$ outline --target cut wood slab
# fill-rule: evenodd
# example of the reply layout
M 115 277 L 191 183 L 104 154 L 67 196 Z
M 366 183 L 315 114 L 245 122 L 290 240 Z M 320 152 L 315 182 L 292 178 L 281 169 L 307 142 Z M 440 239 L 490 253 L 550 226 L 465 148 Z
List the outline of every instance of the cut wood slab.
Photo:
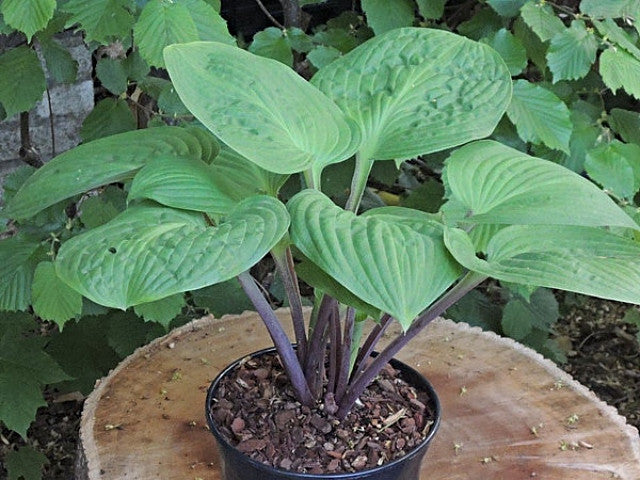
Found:
M 465 480 L 469 479 L 520 480 L 533 478 L 556 480 L 640 480 L 640 438 L 636 429 L 626 424 L 616 411 L 539 354 L 509 339 L 446 320 L 436 320 L 397 357 L 426 375 L 438 391 L 443 409 L 443 423 L 423 463 L 422 480 Z M 207 387 L 219 371 L 236 358 L 270 345 L 269 338 L 256 313 L 214 319 L 209 317 L 194 321 L 136 351 L 100 382 L 86 402 L 81 423 L 80 461 L 76 479 L 83 480 L 163 479 L 220 480 L 215 441 L 205 426 L 204 405 Z M 280 318 L 287 324 L 286 311 L 278 311 Z

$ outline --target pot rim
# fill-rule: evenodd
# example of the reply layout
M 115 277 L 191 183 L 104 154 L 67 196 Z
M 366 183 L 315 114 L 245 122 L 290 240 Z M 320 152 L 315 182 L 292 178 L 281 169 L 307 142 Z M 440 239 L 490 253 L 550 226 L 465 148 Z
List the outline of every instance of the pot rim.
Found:
M 314 474 L 297 472 L 278 468 L 256 461 L 238 450 L 231 444 L 227 440 L 218 428 L 216 423 L 211 414 L 210 406 L 215 395 L 218 385 L 224 376 L 237 367 L 239 363 L 248 357 L 252 358 L 263 354 L 276 352 L 276 348 L 272 346 L 245 355 L 232 362 L 217 375 L 208 388 L 205 406 L 205 416 L 210 430 L 218 442 L 242 455 L 247 463 L 258 469 L 270 474 L 279 473 L 298 479 L 336 479 L 345 480 L 351 478 L 356 479 L 363 475 L 375 474 L 377 472 L 385 470 L 410 459 L 419 454 L 424 447 L 431 442 L 440 425 L 442 413 L 439 399 L 434 388 L 424 375 L 402 361 L 392 358 L 389 363 L 395 368 L 400 367 L 411 375 L 420 377 L 425 384 L 426 390 L 430 396 L 434 412 L 434 421 L 428 434 L 418 445 L 405 455 L 373 468 L 351 472 Z M 378 354 L 374 351 L 372 357 Z

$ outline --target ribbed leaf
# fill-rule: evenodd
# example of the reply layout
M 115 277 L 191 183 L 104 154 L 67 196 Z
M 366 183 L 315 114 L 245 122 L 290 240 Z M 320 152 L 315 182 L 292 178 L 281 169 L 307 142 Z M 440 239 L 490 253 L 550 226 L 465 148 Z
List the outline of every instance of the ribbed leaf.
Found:
M 606 86 L 616 93 L 619 88 L 623 88 L 627 93 L 640 100 L 640 61 L 622 49 L 609 48 L 600 55 L 600 64 L 599 69 L 602 79 Z
M 362 8 L 366 15 L 367 23 L 372 29 L 376 35 L 379 35 L 393 29 L 403 27 L 407 27 L 412 25 L 415 19 L 414 12 L 414 2 L 410 0 L 395 0 L 391 3 L 386 0 L 362 0 Z
M 56 6 L 56 0 L 4 0 L 0 5 L 0 12 L 3 16 L 6 23 L 25 34 L 29 43 L 34 34 L 45 27 L 49 21 L 53 16 Z
M 211 146 L 204 136 L 196 136 L 188 130 L 177 127 L 160 127 L 119 134 L 79 146 L 60 155 L 35 172 L 22 186 L 6 207 L 5 214 L 11 218 L 26 218 L 35 214 L 47 207 L 72 196 L 103 185 L 131 178 L 143 166 L 155 156 L 164 155 L 180 158 L 202 158 L 211 151 Z
M 361 129 L 363 140 L 360 150 L 361 157 L 374 160 L 405 159 L 455 146 L 490 134 L 502 115 L 510 99 L 511 81 L 508 69 L 498 54 L 486 45 L 444 31 L 419 28 L 396 29 L 374 38 L 322 69 L 313 77 L 312 82 L 333 99 L 348 116 L 354 119 Z
M 457 207 L 461 210 L 457 217 L 460 221 L 481 224 L 530 224 L 598 226 L 617 226 L 640 230 L 639 226 L 629 217 L 605 194 L 591 182 L 566 168 L 551 162 L 530 156 L 496 142 L 487 140 L 466 145 L 453 153 L 447 161 L 443 176 L 452 204 L 448 208 Z M 580 208 L 567 208 L 568 205 L 576 205 Z
M 135 176 L 129 194 L 129 200 L 147 198 L 167 206 L 187 210 L 192 210 L 210 213 L 223 214 L 231 210 L 234 204 L 233 199 L 229 197 L 218 188 L 215 174 L 212 167 L 198 159 L 169 157 L 155 157 Z
M 598 48 L 598 41 L 596 37 L 592 32 L 588 31 L 582 20 L 574 20 L 569 28 L 564 30 L 553 37 L 546 57 L 547 59 L 549 68 L 553 75 L 553 82 L 555 83 L 561 80 L 576 80 L 585 76 L 590 70 L 591 66 L 595 61 Z
M 460 263 L 469 269 L 504 281 L 545 286 L 630 303 L 640 304 L 640 247 L 639 243 L 598 228 L 569 226 L 537 226 L 515 225 L 503 229 L 492 238 L 487 250 L 487 261 L 475 256 L 475 249 L 467 233 L 460 229 L 445 229 L 445 242 L 449 250 Z
M 218 43 L 196 42 L 191 44 L 173 45 L 165 49 L 165 57 L 171 78 L 182 100 L 193 114 L 227 145 L 266 170 L 284 174 L 299 172 L 312 167 L 320 169 L 326 165 L 344 160 L 353 154 L 356 148 L 350 127 L 341 111 L 324 95 L 289 68 L 276 61 L 256 56 L 238 48 Z
M 184 291 L 196 289 L 226 280 L 248 269 L 263 257 L 282 237 L 288 228 L 289 220 L 285 207 L 277 200 L 270 197 L 258 196 L 245 200 L 217 227 L 209 227 L 201 215 L 155 206 L 137 206 L 126 211 L 107 224 L 71 239 L 62 245 L 56 260 L 56 272 L 65 282 L 91 300 L 103 305 L 124 309 L 130 306 L 154 301 Z
M 69 0 L 60 6 L 62 11 L 72 14 L 65 26 L 68 28 L 76 25 L 85 32 L 85 41 L 90 42 L 95 41 L 101 44 L 108 44 L 115 39 L 127 38 L 133 25 L 134 20 L 130 10 L 131 0 Z
M 17 236 L 0 241 L 0 310 L 9 311 L 21 311 L 26 310 L 31 302 L 31 286 L 36 263 L 36 253 L 39 243 Z
M 371 210 L 366 215 L 359 217 L 336 206 L 324 195 L 314 190 L 305 190 L 290 200 L 288 207 L 292 216 L 291 237 L 294 244 L 312 261 L 344 287 L 364 301 L 394 316 L 406 329 L 418 314 L 423 310 L 456 280 L 460 272 L 458 266 L 447 253 L 442 242 L 441 227 L 423 212 L 408 210 L 406 216 L 398 215 L 398 211 L 407 210 L 397 207 L 392 214 L 387 209 Z
M 609 0 L 605 1 L 599 0 L 581 0 L 580 7 L 581 12 L 589 16 L 597 18 L 614 18 L 629 17 L 637 19 L 640 14 L 640 4 L 635 0 Z
M 46 87 L 45 76 L 39 60 L 35 51 L 26 46 L 20 46 L 8 50 L 0 55 L 0 103 L 4 108 L 6 117 L 11 117 L 16 113 L 28 111 L 41 99 Z
M 544 3 L 533 0 L 525 4 L 521 9 L 521 17 L 525 22 L 536 34 L 544 43 L 555 35 L 563 31 L 565 27 L 561 19 L 554 14 L 552 7 Z
M 54 269 L 53 263 L 47 261 L 39 263 L 34 274 L 32 289 L 32 301 L 34 312 L 42 319 L 56 322 L 61 330 L 65 322 L 74 318 L 80 317 L 82 310 L 82 296 L 76 291 L 72 289 L 58 278 Z
M 613 42 L 625 50 L 639 60 L 640 60 L 640 49 L 634 44 L 636 43 L 632 36 L 616 24 L 614 20 L 608 18 L 602 21 L 592 20 L 597 29 L 602 36 L 606 37 L 609 42 Z
M 514 84 L 512 100 L 507 111 L 508 117 L 516 126 L 519 135 L 524 141 L 538 144 L 542 143 L 553 149 L 561 150 L 566 153 L 570 153 L 569 142 L 572 131 L 572 126 L 569 109 L 555 94 L 541 86 L 531 83 L 526 80 L 517 80 Z

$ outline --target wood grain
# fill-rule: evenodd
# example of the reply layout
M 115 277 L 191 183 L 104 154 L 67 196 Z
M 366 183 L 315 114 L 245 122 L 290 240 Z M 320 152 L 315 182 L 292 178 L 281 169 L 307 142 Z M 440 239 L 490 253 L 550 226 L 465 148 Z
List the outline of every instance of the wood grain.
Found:
M 438 391 L 443 409 L 442 426 L 424 460 L 421 479 L 426 480 L 465 480 L 469 479 L 518 480 L 528 479 L 561 480 L 640 479 L 640 438 L 636 429 L 626 424 L 613 408 L 608 406 L 554 365 L 531 350 L 509 339 L 446 320 L 436 320 L 397 357 L 426 375 Z M 205 427 L 204 400 L 209 383 L 224 366 L 243 355 L 270 345 L 269 338 L 257 315 L 247 312 L 241 316 L 229 316 L 218 319 L 207 317 L 194 321 L 138 350 L 101 381 L 86 402 L 81 425 L 81 452 L 77 480 L 166 479 L 219 480 L 218 463 L 214 439 Z M 280 317 L 286 325 L 286 311 L 278 311 Z

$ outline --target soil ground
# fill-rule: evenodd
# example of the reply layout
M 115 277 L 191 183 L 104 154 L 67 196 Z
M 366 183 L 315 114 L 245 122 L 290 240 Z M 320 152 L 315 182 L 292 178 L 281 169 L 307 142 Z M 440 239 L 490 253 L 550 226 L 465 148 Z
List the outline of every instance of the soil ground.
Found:
M 580 303 L 566 307 L 564 313 L 557 326 L 559 336 L 568 353 L 568 362 L 561 367 L 597 394 L 600 398 L 618 409 L 621 415 L 627 418 L 628 423 L 640 428 L 640 347 L 636 338 L 637 328 L 622 321 L 629 305 L 584 298 Z M 49 461 L 43 476 L 43 480 L 72 480 L 82 402 L 73 400 L 61 402 L 50 394 L 48 407 L 40 409 L 36 420 L 29 431 L 29 443 L 46 455 Z M 2 466 L 5 453 L 24 445 L 23 440 L 13 432 L 2 430 L 0 434 L 0 478 L 6 478 L 6 472 Z

